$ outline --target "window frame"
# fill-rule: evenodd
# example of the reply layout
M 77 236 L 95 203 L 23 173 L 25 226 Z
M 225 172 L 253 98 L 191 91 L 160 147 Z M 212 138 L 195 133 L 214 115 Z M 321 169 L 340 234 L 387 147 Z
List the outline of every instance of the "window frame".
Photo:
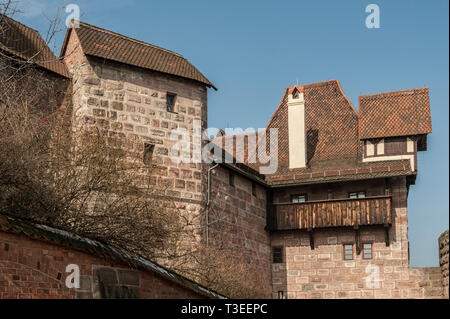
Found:
M 272 263 L 275 264 L 280 264 L 284 263 L 284 250 L 282 246 L 276 246 L 272 247 Z M 280 260 L 282 261 L 275 261 L 275 252 L 278 248 L 280 251 Z
M 343 260 L 346 261 L 350 261 L 355 259 L 354 256 L 355 258 L 354 251 L 354 246 L 353 248 L 354 244 L 352 243 L 343 243 Z M 352 254 L 351 253 L 352 258 L 350 259 L 346 259 L 346 250 L 345 246 L 351 246 L 351 252 Z
M 367 260 L 373 259 L 373 243 L 371 242 L 363 242 L 365 243 L 361 243 L 362 247 L 362 259 Z M 370 258 L 366 258 L 365 255 L 365 250 L 364 245 L 370 245 Z
M 304 203 L 308 201 L 308 194 L 306 193 L 297 193 L 299 194 L 294 194 L 290 195 L 290 202 L 294 204 L 299 204 Z M 299 197 L 302 196 L 305 198 L 304 202 L 294 202 L 294 197 Z
M 351 199 L 362 199 L 367 197 L 366 192 L 365 190 L 360 190 L 358 191 L 353 191 L 348 193 L 348 198 Z M 352 194 L 356 194 L 356 198 L 352 198 L 351 195 Z M 363 197 L 359 197 L 361 192 L 362 193 L 365 195 Z
M 176 102 L 177 98 L 177 94 L 170 92 L 166 92 L 166 111 L 172 113 L 177 113 L 175 109 Z M 173 102 L 170 110 L 168 106 L 169 106 L 168 99 L 170 95 L 171 96 L 173 97 Z

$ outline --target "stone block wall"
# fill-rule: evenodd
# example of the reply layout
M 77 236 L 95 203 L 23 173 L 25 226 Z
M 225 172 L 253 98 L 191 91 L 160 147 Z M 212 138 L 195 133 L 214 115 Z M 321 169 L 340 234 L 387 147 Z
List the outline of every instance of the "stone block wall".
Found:
M 445 298 L 449 298 L 449 232 L 447 229 L 439 238 L 439 256 L 440 266 L 442 274 L 443 284 L 443 290 L 444 296 Z
M 273 298 L 277 298 L 279 291 L 287 292 L 287 298 L 307 299 L 352 298 L 442 298 L 442 278 L 439 267 L 427 268 L 410 268 L 404 265 L 400 243 L 393 241 L 388 248 L 384 243 L 384 229 L 367 229 L 361 228 L 361 243 L 373 243 L 373 259 L 363 259 L 362 254 L 357 255 L 353 246 L 354 260 L 344 260 L 343 244 L 354 243 L 355 236 L 353 230 L 328 230 L 318 231 L 314 233 L 315 250 L 311 250 L 309 236 L 306 232 L 293 232 L 273 235 L 272 242 L 273 247 L 283 247 L 284 253 L 284 263 L 272 263 Z
M 212 191 L 211 196 L 212 203 L 209 212 L 209 239 L 212 244 L 219 239 L 221 244 L 229 245 L 228 247 L 235 248 L 252 258 L 254 270 L 258 272 L 267 284 L 266 288 L 268 297 L 270 297 L 271 285 L 271 281 L 270 258 L 271 254 L 269 232 L 265 231 L 266 221 L 266 190 L 261 186 L 255 184 L 256 190 L 255 196 L 253 195 L 252 188 L 252 182 L 246 178 L 234 174 L 234 186 L 230 185 L 229 178 L 230 171 L 222 167 L 217 167 L 212 171 L 211 186 Z
M 407 190 L 405 178 L 396 178 L 390 180 L 388 184 L 392 198 L 392 205 L 394 220 L 389 232 L 389 247 L 385 241 L 385 230 L 381 227 L 370 226 L 360 227 L 360 238 L 361 244 L 372 243 L 372 259 L 363 259 L 362 253 L 358 255 L 356 251 L 355 231 L 351 229 L 343 229 L 315 230 L 313 234 L 315 248 L 311 250 L 309 233 L 303 231 L 273 232 L 271 239 L 271 247 L 282 247 L 284 256 L 283 263 L 272 263 L 273 298 L 277 298 L 279 290 L 288 298 L 423 298 L 442 298 L 442 277 L 440 268 L 409 268 L 409 258 L 407 214 Z M 385 187 L 384 180 L 368 181 L 365 185 L 361 182 L 342 184 L 337 189 L 343 196 L 352 191 L 365 190 L 367 196 L 383 195 Z M 353 260 L 344 260 L 344 244 L 353 244 Z M 328 190 L 318 187 L 316 197 L 321 196 L 326 198 Z M 332 198 L 343 198 L 339 195 Z
M 137 269 L 132 269 L 128 265 L 107 259 L 72 248 L 31 238 L 22 234 L 8 233 L 0 231 L 0 299 L 79 299 L 102 298 L 180 298 L 205 298 L 194 291 L 170 281 L 155 273 Z M 80 269 L 80 289 L 70 289 L 65 286 L 66 275 L 66 267 L 70 264 L 77 264 Z
M 142 69 L 89 56 L 85 56 L 79 42 L 76 32 L 72 32 L 67 47 L 65 62 L 73 77 L 74 128 L 96 126 L 108 132 L 109 136 L 125 140 L 127 149 L 131 151 L 143 154 L 145 144 L 154 145 L 152 163 L 156 165 L 153 175 L 153 179 L 161 189 L 164 189 L 166 199 L 174 202 L 180 211 L 189 214 L 195 223 L 200 223 L 200 215 L 204 206 L 206 177 L 205 168 L 201 163 L 176 163 L 171 160 L 170 151 L 176 142 L 170 138 L 174 129 L 187 129 L 193 142 L 194 122 L 199 121 L 201 132 L 207 127 L 207 90 L 205 86 L 197 82 Z M 174 112 L 166 111 L 166 96 L 168 92 L 177 95 Z M 197 236 L 201 232 L 198 226 L 193 231 Z M 192 157 L 193 147 L 191 142 L 190 147 Z

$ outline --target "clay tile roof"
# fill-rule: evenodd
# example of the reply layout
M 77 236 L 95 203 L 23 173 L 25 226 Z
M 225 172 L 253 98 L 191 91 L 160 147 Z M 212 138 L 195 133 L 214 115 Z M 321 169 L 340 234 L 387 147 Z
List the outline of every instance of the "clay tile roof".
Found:
M 45 69 L 67 78 L 71 77 L 64 63 L 57 57 L 53 53 L 37 31 L 26 26 L 4 15 L 0 14 L 0 50 L 23 60 L 29 61 Z
M 172 51 L 141 41 L 127 37 L 117 33 L 81 22 L 79 28 L 73 29 L 69 29 L 68 33 L 75 29 L 80 40 L 83 51 L 87 55 L 106 59 L 146 69 L 152 70 L 193 80 L 218 90 L 207 78 L 186 59 L 181 55 Z M 65 50 L 69 36 L 66 36 L 65 43 L 62 48 L 62 55 Z
M 409 161 L 377 162 L 362 163 L 362 155 L 363 145 L 358 136 L 359 122 L 358 113 L 344 93 L 338 80 L 332 80 L 322 82 L 289 87 L 285 90 L 281 101 L 266 127 L 266 133 L 271 128 L 278 128 L 278 170 L 273 174 L 265 175 L 263 179 L 267 185 L 305 184 L 310 183 L 365 179 L 370 178 L 412 175 L 417 174 L 410 168 Z M 306 118 L 307 144 L 307 166 L 302 168 L 289 169 L 289 146 L 287 96 L 296 90 L 304 94 Z M 218 136 L 211 141 L 238 159 L 241 154 L 248 161 L 252 152 L 245 147 L 237 148 L 237 143 L 228 146 L 224 143 L 225 137 Z M 262 163 L 251 163 L 247 161 L 243 164 L 248 166 L 251 172 L 259 172 Z M 227 136 L 232 139 L 237 136 Z
M 362 139 L 388 137 L 426 134 L 432 132 L 429 98 L 429 92 L 428 88 L 408 90 L 361 96 L 359 99 L 359 138 Z

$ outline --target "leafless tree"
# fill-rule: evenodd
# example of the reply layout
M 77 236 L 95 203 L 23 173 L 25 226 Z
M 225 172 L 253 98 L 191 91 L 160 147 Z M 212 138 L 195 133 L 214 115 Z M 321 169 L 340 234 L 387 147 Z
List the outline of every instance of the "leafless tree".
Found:
M 0 51 L 0 212 L 71 231 L 133 252 L 160 263 L 225 295 L 238 298 L 262 297 L 265 287 L 258 274 L 251 270 L 251 261 L 240 251 L 231 249 L 226 245 L 204 247 L 198 237 L 199 225 L 198 216 L 179 209 L 177 203 L 164 198 L 165 189 L 156 183 L 158 165 L 143 160 L 143 144 L 128 139 L 124 136 L 107 130 L 98 123 L 86 123 L 81 130 L 72 125 L 70 83 L 48 76 L 48 72 L 38 67 L 36 62 L 39 52 L 30 59 L 23 59 Z M 0 13 L 10 15 L 16 12 L 16 5 L 10 0 L 0 0 Z M 58 31 L 58 15 L 50 24 L 49 39 Z M 5 25 L 0 22 L 0 32 L 5 32 Z

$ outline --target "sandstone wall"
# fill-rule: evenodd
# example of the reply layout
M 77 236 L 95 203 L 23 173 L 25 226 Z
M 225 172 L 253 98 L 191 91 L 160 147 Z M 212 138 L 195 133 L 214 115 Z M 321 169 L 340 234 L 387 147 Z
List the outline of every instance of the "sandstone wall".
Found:
M 439 238 L 439 254 L 440 266 L 442 274 L 443 280 L 443 292 L 445 297 L 449 299 L 449 232 L 448 230 L 442 234 Z
M 256 197 L 252 193 L 252 182 L 245 178 L 235 175 L 234 180 L 234 186 L 229 185 L 229 171 L 222 167 L 218 167 L 212 171 L 211 185 L 212 187 L 212 204 L 209 212 L 210 216 L 209 238 L 212 244 L 218 240 L 229 247 L 236 248 L 254 260 L 253 264 L 254 270 L 258 272 L 267 284 L 266 288 L 268 297 L 270 296 L 271 286 L 270 255 L 271 255 L 269 233 L 265 230 L 266 222 L 266 191 L 262 186 L 256 185 Z
M 204 206 L 206 176 L 204 166 L 199 163 L 176 163 L 171 160 L 170 151 L 176 141 L 170 139 L 172 130 L 179 128 L 188 130 L 192 142 L 193 137 L 194 121 L 200 121 L 202 131 L 207 125 L 207 90 L 205 86 L 196 82 L 100 59 L 85 56 L 79 43 L 76 32 L 72 32 L 68 43 L 65 61 L 73 77 L 74 128 L 96 126 L 108 131 L 110 136 L 125 139 L 127 148 L 131 151 L 143 153 L 145 143 L 154 145 L 153 163 L 157 165 L 154 171 L 154 179 L 159 186 L 165 190 L 166 199 L 175 202 L 180 211 L 188 213 L 190 217 L 196 219 L 196 223 L 200 223 L 200 215 Z M 177 94 L 174 112 L 168 112 L 166 108 L 166 92 Z M 198 235 L 201 228 L 197 227 L 192 231 Z
M 283 291 L 290 298 L 442 298 L 442 276 L 439 268 L 409 268 L 409 252 L 407 232 L 407 195 L 406 180 L 402 178 L 390 179 L 388 184 L 392 198 L 392 205 L 394 216 L 394 221 L 389 231 L 389 247 L 385 242 L 385 231 L 382 227 L 360 227 L 360 237 L 361 243 L 372 243 L 372 259 L 363 259 L 362 253 L 357 255 L 355 245 L 355 233 L 353 229 L 341 229 L 319 230 L 313 231 L 315 250 L 310 249 L 310 239 L 308 233 L 299 231 L 283 232 L 273 232 L 271 243 L 272 247 L 283 247 L 284 253 L 284 262 L 272 264 L 273 297 L 277 299 L 278 291 Z M 385 187 L 384 180 L 379 181 L 369 181 L 365 184 L 367 196 L 383 195 Z M 348 197 L 347 192 L 352 191 L 365 190 L 363 182 L 340 184 L 338 190 L 342 194 L 332 198 Z M 343 244 L 353 244 L 353 260 L 344 260 Z M 318 186 L 305 191 L 314 194 L 313 189 L 318 193 L 314 196 L 327 196 L 327 191 Z M 288 194 L 278 193 L 278 196 L 283 196 L 287 198 Z

